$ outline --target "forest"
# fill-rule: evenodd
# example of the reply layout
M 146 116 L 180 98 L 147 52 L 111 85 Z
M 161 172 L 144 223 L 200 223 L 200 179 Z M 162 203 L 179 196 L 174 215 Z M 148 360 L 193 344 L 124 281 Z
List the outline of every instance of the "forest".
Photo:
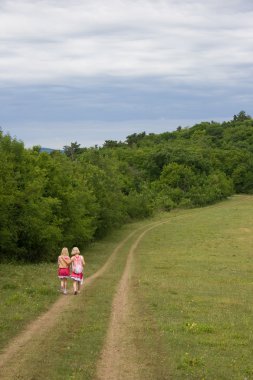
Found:
M 125 142 L 108 140 L 100 147 L 83 148 L 75 141 L 64 147 L 63 151 L 43 152 L 38 145 L 30 149 L 24 148 L 24 143 L 0 131 L 0 257 L 0 261 L 37 262 L 54 260 L 63 246 L 72 247 L 76 245 L 82 248 L 101 238 L 114 229 L 134 220 L 148 217 L 159 211 L 169 211 L 175 208 L 188 208 L 201 207 L 212 204 L 237 193 L 253 194 L 253 118 L 242 110 L 230 120 L 219 123 L 214 121 L 202 122 L 191 127 L 178 127 L 176 131 L 157 134 L 137 133 L 127 136 Z

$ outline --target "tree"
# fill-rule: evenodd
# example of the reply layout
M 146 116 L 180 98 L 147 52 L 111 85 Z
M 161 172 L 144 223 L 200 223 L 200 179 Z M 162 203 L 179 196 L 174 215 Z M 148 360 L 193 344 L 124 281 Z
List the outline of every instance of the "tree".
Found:
M 80 151 L 80 144 L 79 144 L 76 142 L 71 142 L 71 144 L 72 145 L 68 146 L 67 145 L 63 147 L 63 150 L 66 155 L 71 158 L 72 162 L 73 161 L 75 160 L 77 156 Z
M 103 145 L 104 148 L 115 148 L 120 146 L 124 146 L 125 144 L 122 142 L 121 141 L 119 142 L 115 140 L 105 140 L 105 143 Z
M 139 146 L 140 142 L 145 138 L 146 134 L 145 130 L 144 132 L 140 133 L 139 134 L 135 133 L 131 135 L 127 136 L 126 141 L 126 143 L 130 146 Z
M 161 172 L 160 182 L 166 186 L 173 188 L 178 188 L 184 192 L 187 192 L 194 183 L 196 179 L 196 177 L 194 173 L 191 168 L 181 164 L 175 163 L 170 163 L 170 164 L 164 166 L 162 173 Z
M 236 115 L 234 115 L 233 120 L 234 121 L 238 121 L 242 122 L 240 121 L 250 120 L 251 118 L 251 116 L 246 114 L 246 112 L 242 110 L 243 111 L 241 111 Z

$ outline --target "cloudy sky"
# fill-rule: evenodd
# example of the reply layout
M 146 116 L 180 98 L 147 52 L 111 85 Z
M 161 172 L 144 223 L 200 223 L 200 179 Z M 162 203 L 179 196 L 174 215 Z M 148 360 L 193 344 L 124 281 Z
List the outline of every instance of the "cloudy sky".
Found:
M 184 127 L 205 120 L 227 121 L 242 109 L 253 116 L 253 22 L 253 0 L 131 0 L 0 0 L 0 124 L 3 131 L 22 140 L 28 148 L 33 145 L 55 148 L 60 148 L 75 141 L 84 146 L 102 145 L 105 140 L 124 140 L 130 134 L 137 132 L 157 133 L 174 130 L 180 125 Z

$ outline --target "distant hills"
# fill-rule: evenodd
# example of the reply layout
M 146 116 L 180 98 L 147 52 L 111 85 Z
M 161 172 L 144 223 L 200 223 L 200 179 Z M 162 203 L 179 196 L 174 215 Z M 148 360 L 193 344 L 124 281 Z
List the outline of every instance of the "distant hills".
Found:
M 43 147 L 41 147 L 40 150 L 40 152 L 43 152 L 50 153 L 54 151 L 54 149 Z
M 41 147 L 40 150 L 40 152 L 45 152 L 51 154 L 49 153 L 53 153 L 52 152 L 57 150 L 58 151 L 63 152 L 63 150 L 57 149 L 48 148 L 44 147 Z

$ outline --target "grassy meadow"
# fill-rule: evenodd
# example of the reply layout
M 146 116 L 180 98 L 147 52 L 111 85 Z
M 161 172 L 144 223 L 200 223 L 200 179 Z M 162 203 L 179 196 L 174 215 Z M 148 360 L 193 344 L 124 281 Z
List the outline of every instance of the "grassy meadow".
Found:
M 115 290 L 124 268 L 130 245 L 134 238 L 134 235 L 124 245 L 113 261 L 109 270 L 90 285 L 77 298 L 70 294 L 66 297 L 72 297 L 71 307 L 62 313 L 53 329 L 49 330 L 46 336 L 36 339 L 28 343 L 25 348 L 25 353 L 21 352 L 20 358 L 14 357 L 8 365 L 9 369 L 0 370 L 0 379 L 34 379 L 38 380 L 47 378 L 56 380 L 93 379 L 96 369 L 96 363 L 102 348 L 108 325 L 111 309 L 111 305 Z M 87 265 L 85 271 L 87 277 L 93 274 L 105 263 L 119 243 L 136 229 L 142 228 L 151 222 L 147 221 L 127 225 L 89 248 L 84 254 Z M 44 269 L 41 273 L 43 284 L 49 289 L 45 304 L 37 295 L 37 300 L 41 312 L 49 308 L 54 300 L 58 297 L 59 281 L 57 277 L 56 265 L 44 264 Z M 24 313 L 20 303 L 16 302 L 15 307 L 23 318 L 23 324 L 15 328 L 15 321 L 9 321 L 9 338 L 19 332 L 23 326 L 39 314 L 38 310 L 34 313 Z M 31 308 L 34 301 L 26 297 L 27 309 Z M 22 267 L 18 267 L 16 271 L 27 273 L 27 265 Z M 19 294 L 17 286 L 8 296 L 15 298 L 15 294 Z M 39 293 L 41 286 L 39 281 L 32 284 Z M 11 284 L 10 280 L 6 277 L 5 284 Z M 2 348 L 8 339 L 2 339 Z M 7 333 L 7 329 L 2 331 L 3 336 Z M 8 309 L 9 318 L 12 312 Z M 69 285 L 71 290 L 72 283 L 70 280 Z M 28 277 L 26 283 L 30 285 Z M 49 277 L 50 269 L 52 272 Z
M 252 345 L 253 339 L 253 197 L 237 196 L 232 199 L 215 206 L 174 214 L 169 222 L 151 231 L 140 244 L 135 259 L 135 270 L 132 283 L 132 296 L 135 319 L 133 326 L 135 343 L 138 347 L 141 358 L 145 363 L 141 379 L 208 379 L 212 380 L 233 379 L 253 379 Z
M 60 281 L 57 276 L 57 256 L 54 263 L 29 264 L 1 263 L 0 268 L 0 289 L 1 293 L 0 312 L 0 350 L 3 349 L 10 339 L 17 334 L 31 321 L 50 308 L 53 303 L 59 296 Z M 123 235 L 132 229 L 131 225 L 113 234 L 116 236 L 110 236 L 90 247 L 86 252 L 82 252 L 87 263 L 85 270 L 86 277 L 96 272 L 104 263 L 109 257 L 119 240 L 125 236 Z M 72 292 L 72 282 L 70 279 L 68 283 L 69 292 Z
M 0 264 L 0 290 L 1 294 L 0 311 L 0 350 L 4 347 L 8 341 L 25 327 L 27 323 L 31 321 L 44 311 L 56 300 L 59 295 L 58 291 L 59 287 L 56 265 L 52 264 L 22 265 L 11 263 L 9 264 Z
M 127 225 L 91 247 L 84 255 L 87 262 L 86 274 L 90 275 L 102 266 L 119 242 L 136 229 L 136 233 L 124 244 L 105 274 L 97 279 L 72 301 L 71 307 L 60 316 L 55 327 L 41 341 L 31 342 L 26 349 L 26 355 L 20 362 L 14 357 L 11 369 L 14 379 L 44 379 L 89 380 L 94 379 L 97 361 L 106 335 L 113 297 L 124 268 L 129 249 L 140 232 L 153 222 L 164 221 L 146 234 L 136 248 L 130 281 L 129 305 L 131 309 L 128 333 L 138 350 L 140 369 L 140 379 L 151 380 L 185 379 L 220 380 L 225 379 L 246 380 L 253 379 L 252 347 L 253 335 L 253 196 L 235 196 L 230 199 L 216 205 L 199 209 L 175 211 L 157 216 L 153 219 Z M 32 277 L 33 266 L 17 267 L 9 278 L 9 268 L 1 266 L 1 286 L 3 301 L 0 305 L 1 347 L 29 321 L 48 308 L 58 296 L 57 290 L 59 286 L 55 264 L 41 264 L 33 270 L 41 275 Z

